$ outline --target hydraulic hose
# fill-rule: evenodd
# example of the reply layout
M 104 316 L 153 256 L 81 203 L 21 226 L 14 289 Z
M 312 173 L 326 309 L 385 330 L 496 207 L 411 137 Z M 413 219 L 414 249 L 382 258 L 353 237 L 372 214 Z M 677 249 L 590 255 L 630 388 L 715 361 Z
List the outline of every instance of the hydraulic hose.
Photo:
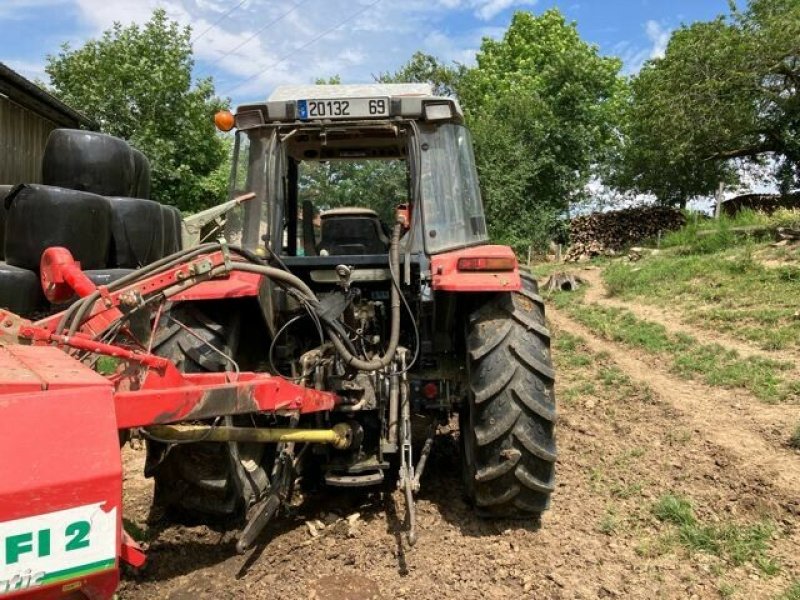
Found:
M 399 243 L 402 227 L 398 221 L 392 232 L 389 257 L 392 282 L 390 294 L 391 306 L 391 318 L 389 344 L 384 355 L 370 360 L 359 358 L 340 323 L 317 312 L 319 301 L 314 292 L 303 280 L 286 270 L 262 264 L 255 263 L 256 257 L 237 248 L 231 248 L 251 262 L 235 261 L 232 265 L 232 270 L 252 272 L 266 277 L 295 290 L 317 315 L 322 322 L 336 351 L 350 367 L 363 371 L 376 371 L 386 367 L 392 362 L 398 348 L 400 335 L 401 301 L 399 283 L 396 278 L 399 271 L 400 255 Z M 114 282 L 108 287 L 113 290 L 146 276 L 165 270 L 188 259 L 203 253 L 212 251 L 221 247 L 216 243 L 209 243 L 165 257 Z M 69 335 L 74 334 L 85 316 L 100 297 L 100 292 L 95 292 L 78 301 L 66 312 L 56 330 L 62 332 L 67 326 Z
M 234 270 L 250 272 L 256 273 L 285 284 L 296 289 L 302 293 L 312 304 L 317 305 L 318 301 L 314 293 L 303 280 L 289 272 L 278 268 L 260 264 L 255 264 L 244 262 L 234 262 L 231 267 Z
M 209 243 L 193 248 L 179 251 L 161 259 L 118 279 L 107 286 L 109 290 L 113 291 L 149 275 L 168 269 L 190 258 L 220 248 L 218 243 Z M 100 292 L 96 291 L 91 294 L 77 301 L 67 310 L 57 326 L 56 332 L 61 332 L 69 324 L 68 335 L 73 335 L 86 315 L 91 309 L 100 297 Z
M 384 356 L 369 360 L 360 359 L 353 353 L 346 342 L 342 340 L 342 336 L 346 335 L 341 326 L 337 321 L 326 318 L 318 313 L 319 318 L 324 321 L 326 329 L 335 349 L 349 366 L 359 370 L 368 371 L 375 371 L 388 366 L 391 362 L 399 344 L 400 328 L 400 297 L 397 282 L 393 282 L 391 289 L 391 306 L 392 316 L 389 345 Z M 315 294 L 303 280 L 285 270 L 260 264 L 237 262 L 231 267 L 236 270 L 256 273 L 284 284 L 297 290 L 311 304 L 312 308 L 318 307 L 319 302 Z M 390 247 L 390 260 L 392 273 L 397 273 L 399 266 L 399 242 L 401 231 L 401 226 L 398 222 L 393 231 Z
M 384 355 L 370 360 L 360 359 L 348 350 L 341 339 L 327 322 L 330 338 L 336 351 L 349 366 L 362 371 L 376 371 L 389 365 L 393 359 L 399 344 L 401 305 L 399 283 L 395 279 L 399 269 L 399 243 L 402 225 L 398 221 L 394 227 L 391 240 L 389 258 L 392 281 L 391 290 L 391 318 L 390 335 L 388 347 Z

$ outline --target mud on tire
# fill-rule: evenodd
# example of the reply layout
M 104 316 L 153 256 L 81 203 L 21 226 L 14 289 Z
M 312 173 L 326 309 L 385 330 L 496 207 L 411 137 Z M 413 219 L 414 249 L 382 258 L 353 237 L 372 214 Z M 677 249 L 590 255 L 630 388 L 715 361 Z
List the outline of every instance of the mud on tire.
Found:
M 534 280 L 524 275 L 521 292 L 496 295 L 473 313 L 469 319 L 467 337 L 469 388 L 467 404 L 460 414 L 464 481 L 467 495 L 481 516 L 501 518 L 529 518 L 537 516 L 549 507 L 550 495 L 553 490 L 556 458 L 554 375 L 550 352 L 550 335 L 545 326 L 543 303 Z
M 184 521 L 200 521 L 231 516 L 240 517 L 251 503 L 265 490 L 268 484 L 268 476 L 263 466 L 265 449 L 264 445 L 236 443 L 198 443 L 169 445 L 149 440 L 145 475 L 155 477 L 154 503 L 166 509 L 172 517 Z M 172 360 L 181 372 L 218 372 L 229 368 L 228 360 L 209 346 L 228 354 L 233 354 L 228 336 L 235 327 L 235 323 L 226 323 L 223 318 L 191 305 L 180 305 L 170 310 L 170 315 L 189 330 L 182 327 L 167 316 L 155 343 L 155 352 Z M 251 425 L 248 418 L 241 422 L 232 416 L 230 425 Z

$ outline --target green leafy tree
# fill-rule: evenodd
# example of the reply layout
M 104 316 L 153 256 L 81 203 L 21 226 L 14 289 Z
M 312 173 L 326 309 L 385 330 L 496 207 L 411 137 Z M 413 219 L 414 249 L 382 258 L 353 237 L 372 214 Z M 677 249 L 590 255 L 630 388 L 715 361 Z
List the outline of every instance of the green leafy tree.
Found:
M 550 239 L 556 223 L 572 202 L 580 198 L 587 182 L 605 157 L 608 146 L 615 140 L 615 126 L 626 83 L 618 74 L 622 64 L 618 59 L 600 56 L 597 48 L 582 40 L 574 23 L 568 23 L 558 9 L 550 9 L 537 16 L 528 12 L 516 12 L 502 40 L 485 39 L 477 56 L 477 66 L 465 72 L 458 82 L 458 92 L 474 137 L 478 167 L 490 231 L 495 239 L 522 248 L 532 243 L 540 247 Z
M 408 197 L 407 175 L 405 162 L 397 160 L 365 160 L 359 161 L 325 162 L 310 161 L 301 163 L 298 181 L 300 201 L 310 200 L 317 210 L 324 210 L 340 207 L 362 207 L 374 209 L 389 227 L 394 223 L 394 212 L 397 205 L 407 201 Z
M 417 51 L 407 63 L 394 73 L 382 73 L 376 78 L 381 83 L 429 83 L 433 86 L 435 95 L 450 96 L 457 96 L 458 86 L 461 79 L 468 70 L 465 66 L 457 63 L 450 65 L 444 64 L 434 56 Z
M 211 78 L 192 82 L 193 59 L 189 30 L 168 19 L 164 10 L 158 9 L 146 24 L 125 26 L 116 23 L 98 39 L 90 41 L 76 50 L 65 44 L 58 55 L 48 56 L 46 68 L 54 93 L 67 103 L 80 109 L 92 117 L 104 132 L 127 139 L 149 157 L 152 167 L 152 197 L 160 202 L 175 205 L 185 211 L 196 211 L 225 199 L 219 169 L 226 156 L 226 144 L 214 129 L 213 114 L 227 103 L 215 96 Z
M 709 22 L 695 23 L 677 30 L 670 39 L 664 58 L 650 61 L 632 81 L 630 99 L 622 120 L 622 144 L 610 179 L 617 187 L 655 194 L 663 203 L 684 205 L 690 197 L 711 194 L 720 181 L 735 181 L 738 173 L 732 159 L 756 162 L 772 157 L 778 158 L 775 174 L 785 189 L 798 184 L 800 157 L 800 4 L 795 0 L 752 0 L 744 12 L 738 12 L 732 3 L 732 13 Z

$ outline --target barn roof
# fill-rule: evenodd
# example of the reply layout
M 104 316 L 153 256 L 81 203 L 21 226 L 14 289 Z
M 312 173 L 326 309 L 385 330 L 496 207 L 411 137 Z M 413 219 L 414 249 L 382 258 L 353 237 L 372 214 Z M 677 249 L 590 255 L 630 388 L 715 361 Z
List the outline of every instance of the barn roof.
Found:
M 30 81 L 0 61 L 0 92 L 13 102 L 53 122 L 60 127 L 96 129 L 96 124 L 88 117 L 63 102 L 34 83 Z

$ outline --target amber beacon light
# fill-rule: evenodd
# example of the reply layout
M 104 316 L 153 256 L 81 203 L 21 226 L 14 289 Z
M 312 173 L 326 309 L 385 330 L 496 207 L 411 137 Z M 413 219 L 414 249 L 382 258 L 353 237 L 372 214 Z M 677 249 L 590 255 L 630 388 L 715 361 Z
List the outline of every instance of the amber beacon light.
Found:
M 233 128 L 235 124 L 235 120 L 234 116 L 230 111 L 226 110 L 221 110 L 216 113 L 214 117 L 215 126 L 221 131 L 225 132 L 229 131 Z

